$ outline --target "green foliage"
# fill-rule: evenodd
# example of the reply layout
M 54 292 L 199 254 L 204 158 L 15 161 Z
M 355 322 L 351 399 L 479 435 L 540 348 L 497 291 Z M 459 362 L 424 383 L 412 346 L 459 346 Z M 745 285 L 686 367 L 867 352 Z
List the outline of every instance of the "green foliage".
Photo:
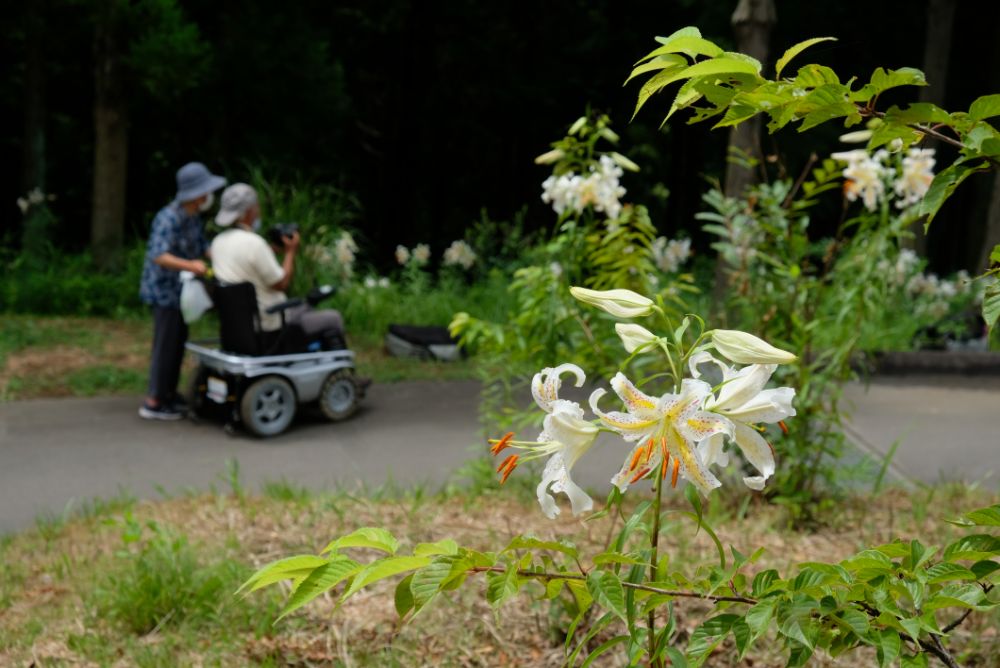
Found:
M 124 21 L 130 37 L 127 50 L 126 61 L 142 85 L 151 96 L 159 100 L 174 98 L 187 89 L 196 86 L 210 69 L 212 53 L 209 44 L 202 39 L 197 25 L 186 20 L 182 10 L 176 0 L 141 0 L 130 4 Z
M 364 528 L 331 544 L 338 546 L 322 556 L 300 555 L 266 565 L 240 588 L 247 593 L 289 579 L 291 586 L 286 613 L 324 592 L 340 588 L 340 604 L 365 587 L 404 574 L 395 589 L 396 610 L 402 621 L 409 621 L 438 596 L 462 585 L 470 575 L 486 574 L 486 599 L 497 609 L 522 591 L 541 593 L 547 600 L 569 595 L 576 603 L 576 618 L 567 637 L 567 666 L 586 656 L 584 666 L 623 643 L 632 657 L 646 654 L 645 628 L 636 622 L 648 612 L 692 597 L 714 601 L 717 610 L 692 632 L 683 655 L 663 644 L 657 646 L 654 665 L 666 654 L 698 667 L 731 635 L 737 662 L 758 643 L 770 642 L 772 629 L 791 666 L 805 665 L 817 650 L 836 657 L 861 647 L 875 647 L 882 667 L 902 658 L 904 665 L 925 665 L 928 655 L 945 660 L 948 633 L 962 622 L 969 612 L 987 612 L 1000 606 L 992 592 L 1000 577 L 1000 536 L 978 532 L 1000 526 L 1000 505 L 971 511 L 955 522 L 970 533 L 942 547 L 927 547 L 918 540 L 896 541 L 866 549 L 837 563 L 803 562 L 787 577 L 772 569 L 748 572 L 761 551 L 747 558 L 734 550 L 733 564 L 698 568 L 695 572 L 661 572 L 654 583 L 641 580 L 642 568 L 627 568 L 627 563 L 641 564 L 648 553 L 631 549 L 629 539 L 639 525 L 629 520 L 608 552 L 593 557 L 593 567 L 585 568 L 574 545 L 519 536 L 496 554 L 462 548 L 451 541 L 414 547 L 412 556 L 397 553 L 398 540 L 381 528 Z M 339 551 L 373 548 L 386 554 L 361 563 Z M 618 620 L 627 630 L 596 644 L 592 640 Z M 638 508 L 632 518 L 641 518 L 645 511 Z M 585 615 L 594 621 L 583 625 Z
M 122 521 L 123 548 L 116 554 L 121 565 L 96 584 L 87 601 L 97 615 L 128 628 L 135 635 L 144 635 L 164 626 L 197 625 L 215 622 L 225 604 L 225 598 L 245 576 L 244 568 L 233 561 L 222 561 L 212 564 L 202 564 L 195 551 L 183 536 L 176 536 L 154 523 L 140 524 L 127 512 Z

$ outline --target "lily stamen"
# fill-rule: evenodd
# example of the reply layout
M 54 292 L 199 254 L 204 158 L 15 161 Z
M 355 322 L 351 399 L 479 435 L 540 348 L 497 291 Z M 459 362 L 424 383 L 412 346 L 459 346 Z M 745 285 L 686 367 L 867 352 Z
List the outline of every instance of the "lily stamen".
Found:
M 498 454 L 503 450 L 508 447 L 510 442 L 514 435 L 514 432 L 508 432 L 500 440 L 493 439 L 489 439 L 488 442 L 493 444 L 491 448 L 491 454 L 494 456 Z
M 650 471 L 649 467 L 644 467 L 631 479 L 630 484 L 633 484 L 638 481 L 645 477 Z
M 781 429 L 783 433 L 783 434 L 787 436 L 789 434 L 789 430 L 787 426 L 783 420 L 778 422 L 778 424 Z
M 679 474 L 680 462 L 676 457 L 673 461 L 673 467 L 671 481 L 671 487 L 676 488 L 677 483 Z
M 512 454 L 505 458 L 496 470 L 497 474 L 504 470 L 508 468 L 513 468 L 516 464 L 518 458 L 518 454 Z

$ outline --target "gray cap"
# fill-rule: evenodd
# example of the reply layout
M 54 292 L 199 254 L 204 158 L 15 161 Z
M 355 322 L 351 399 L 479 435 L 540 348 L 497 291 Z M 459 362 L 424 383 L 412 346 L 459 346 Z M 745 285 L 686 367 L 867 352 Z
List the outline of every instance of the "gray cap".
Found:
M 214 175 L 200 162 L 192 162 L 186 164 L 179 169 L 176 174 L 177 188 L 176 201 L 181 202 L 191 201 L 225 186 L 227 182 L 225 178 Z
M 224 190 L 221 196 L 220 210 L 214 219 L 219 226 L 229 226 L 241 216 L 258 201 L 257 194 L 252 187 L 244 183 L 235 183 Z

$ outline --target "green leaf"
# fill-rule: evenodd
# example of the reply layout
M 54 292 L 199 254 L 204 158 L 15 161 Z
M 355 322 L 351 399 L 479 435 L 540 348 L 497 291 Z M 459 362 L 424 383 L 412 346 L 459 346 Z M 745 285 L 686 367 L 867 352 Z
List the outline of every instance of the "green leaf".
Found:
M 693 58 L 700 55 L 712 58 L 718 57 L 723 53 L 722 49 L 710 41 L 692 34 L 679 35 L 675 37 L 668 38 L 661 47 L 655 49 L 638 61 L 636 65 L 658 56 L 666 54 L 683 53 Z
M 861 636 L 865 635 L 869 629 L 869 619 L 867 614 L 855 609 L 845 609 L 839 617 L 856 635 Z
M 434 543 L 420 543 L 415 546 L 413 552 L 414 556 L 454 555 L 458 553 L 458 545 L 453 539 L 445 539 Z
M 687 65 L 688 61 L 682 56 L 674 54 L 664 54 L 656 57 L 652 60 L 637 66 L 633 69 L 630 75 L 623 85 L 625 85 L 634 78 L 643 73 L 667 69 L 681 68 Z
M 984 591 L 976 584 L 971 583 L 967 584 L 956 584 L 946 585 L 926 602 L 924 606 L 925 612 L 943 608 L 952 607 L 969 608 L 979 610 L 988 609 L 992 605 L 983 603 L 985 596 Z
M 652 95 L 673 82 L 688 79 L 725 74 L 735 74 L 739 73 L 757 75 L 757 71 L 753 64 L 739 59 L 723 57 L 719 57 L 701 61 L 681 70 L 670 69 L 662 71 L 648 80 L 641 88 L 638 95 L 637 104 L 632 117 L 634 119 L 640 110 Z
M 971 163 L 965 162 L 963 163 L 956 163 L 939 172 L 934 178 L 918 209 L 918 216 L 927 216 L 925 227 L 929 225 L 945 201 L 964 180 L 976 172 L 989 169 L 988 163 L 983 162 Z
M 737 619 L 733 624 L 731 629 L 738 652 L 738 660 L 742 660 L 752 643 L 752 633 L 748 624 L 742 619 Z
M 767 629 L 773 616 L 777 601 L 773 599 L 761 601 L 748 609 L 745 615 L 745 621 L 753 633 L 755 639 L 764 633 Z
M 487 577 L 487 600 L 496 611 L 506 600 L 517 594 L 519 586 L 519 580 L 517 572 L 517 564 L 513 563 L 508 566 L 503 573 L 488 572 Z
M 752 584 L 752 592 L 753 596 L 758 598 L 767 593 L 773 583 L 779 576 L 778 572 L 774 569 L 767 569 L 756 574 L 753 579 Z
M 971 569 L 977 580 L 984 580 L 993 573 L 1000 569 L 1000 563 L 990 560 L 981 560 L 972 565 Z
M 894 662 L 899 655 L 901 648 L 901 641 L 898 633 L 890 629 L 884 629 L 879 634 L 877 642 L 877 654 L 880 667 L 888 666 Z
M 578 550 L 575 545 L 567 541 L 548 541 L 542 540 L 530 535 L 524 536 L 517 536 L 504 548 L 504 552 L 523 549 L 526 550 L 548 550 L 562 553 L 576 560 L 579 556 Z
M 932 566 L 926 570 L 927 584 L 933 584 L 955 580 L 972 580 L 976 579 L 976 575 L 969 569 L 956 564 L 946 562 L 942 562 Z
M 991 330 L 995 328 L 1000 317 L 1000 282 L 994 282 L 986 286 L 982 308 L 983 317 L 987 325 Z M 1000 250 L 1000 246 L 997 246 L 994 253 Z
M 701 37 L 702 35 L 699 29 L 693 26 L 688 26 L 678 30 L 666 37 L 657 36 L 653 39 L 659 43 L 665 45 L 680 37 Z
M 445 557 L 434 561 L 424 568 L 418 570 L 410 576 L 411 580 L 411 592 L 415 609 L 419 610 L 433 599 L 453 573 L 456 562 L 461 560 L 454 557 Z
M 364 587 L 375 582 L 388 577 L 427 566 L 432 560 L 428 557 L 402 556 L 395 556 L 372 562 L 357 574 L 350 585 L 341 597 L 340 601 L 342 602 Z
M 630 636 L 626 635 L 619 635 L 607 640 L 590 652 L 585 661 L 581 664 L 581 668 L 586 668 L 592 664 L 599 657 L 615 647 L 617 645 L 630 640 Z
M 336 550 L 355 547 L 376 549 L 394 555 L 399 545 L 397 540 L 385 529 L 374 527 L 365 527 L 357 530 L 348 535 L 332 541 L 321 553 L 325 553 Z
M 990 559 L 1000 554 L 1000 538 L 987 534 L 974 534 L 962 538 L 946 547 L 942 556 L 945 561 Z
M 692 661 L 694 666 L 699 666 L 722 641 L 729 632 L 735 622 L 741 621 L 737 615 L 731 614 L 723 614 L 708 619 L 691 634 L 686 653 L 688 658 Z
M 401 580 L 397 585 L 394 595 L 394 602 L 397 613 L 400 618 L 405 617 L 408 612 L 414 608 L 415 603 L 413 594 L 411 590 L 411 585 L 413 578 L 412 573 Z
M 928 668 L 928 661 L 927 654 L 921 652 L 911 656 L 904 654 L 900 656 L 900 668 Z
M 626 615 L 624 590 L 620 580 L 613 572 L 594 569 L 587 576 L 587 588 L 594 600 L 627 622 Z
M 236 593 L 250 593 L 268 585 L 287 579 L 299 579 L 309 575 L 314 569 L 327 563 L 328 559 L 312 555 L 300 555 L 279 560 L 262 567 L 240 586 Z
M 1000 115 L 1000 94 L 992 94 L 977 98 L 971 105 L 969 111 L 969 117 L 977 121 Z
M 326 564 L 317 568 L 294 589 L 277 619 L 281 619 L 327 591 L 335 587 L 341 582 L 357 573 L 363 568 L 361 564 L 346 557 L 335 557 Z
M 786 50 L 776 63 L 775 70 L 775 79 L 780 78 L 781 73 L 785 66 L 796 56 L 808 48 L 818 43 L 825 41 L 836 41 L 835 37 L 819 37 L 805 40 L 794 45 Z

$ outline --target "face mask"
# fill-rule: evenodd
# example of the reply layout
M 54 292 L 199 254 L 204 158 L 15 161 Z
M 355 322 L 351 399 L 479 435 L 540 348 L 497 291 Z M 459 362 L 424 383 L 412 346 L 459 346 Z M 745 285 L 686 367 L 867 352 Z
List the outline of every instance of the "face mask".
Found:
M 205 200 L 199 205 L 199 209 L 201 212 L 205 212 L 209 210 L 213 206 L 214 202 L 214 193 L 209 192 L 207 195 Z
M 251 229 L 255 232 L 259 232 L 262 226 L 262 220 L 258 217 L 253 221 L 251 225 Z

